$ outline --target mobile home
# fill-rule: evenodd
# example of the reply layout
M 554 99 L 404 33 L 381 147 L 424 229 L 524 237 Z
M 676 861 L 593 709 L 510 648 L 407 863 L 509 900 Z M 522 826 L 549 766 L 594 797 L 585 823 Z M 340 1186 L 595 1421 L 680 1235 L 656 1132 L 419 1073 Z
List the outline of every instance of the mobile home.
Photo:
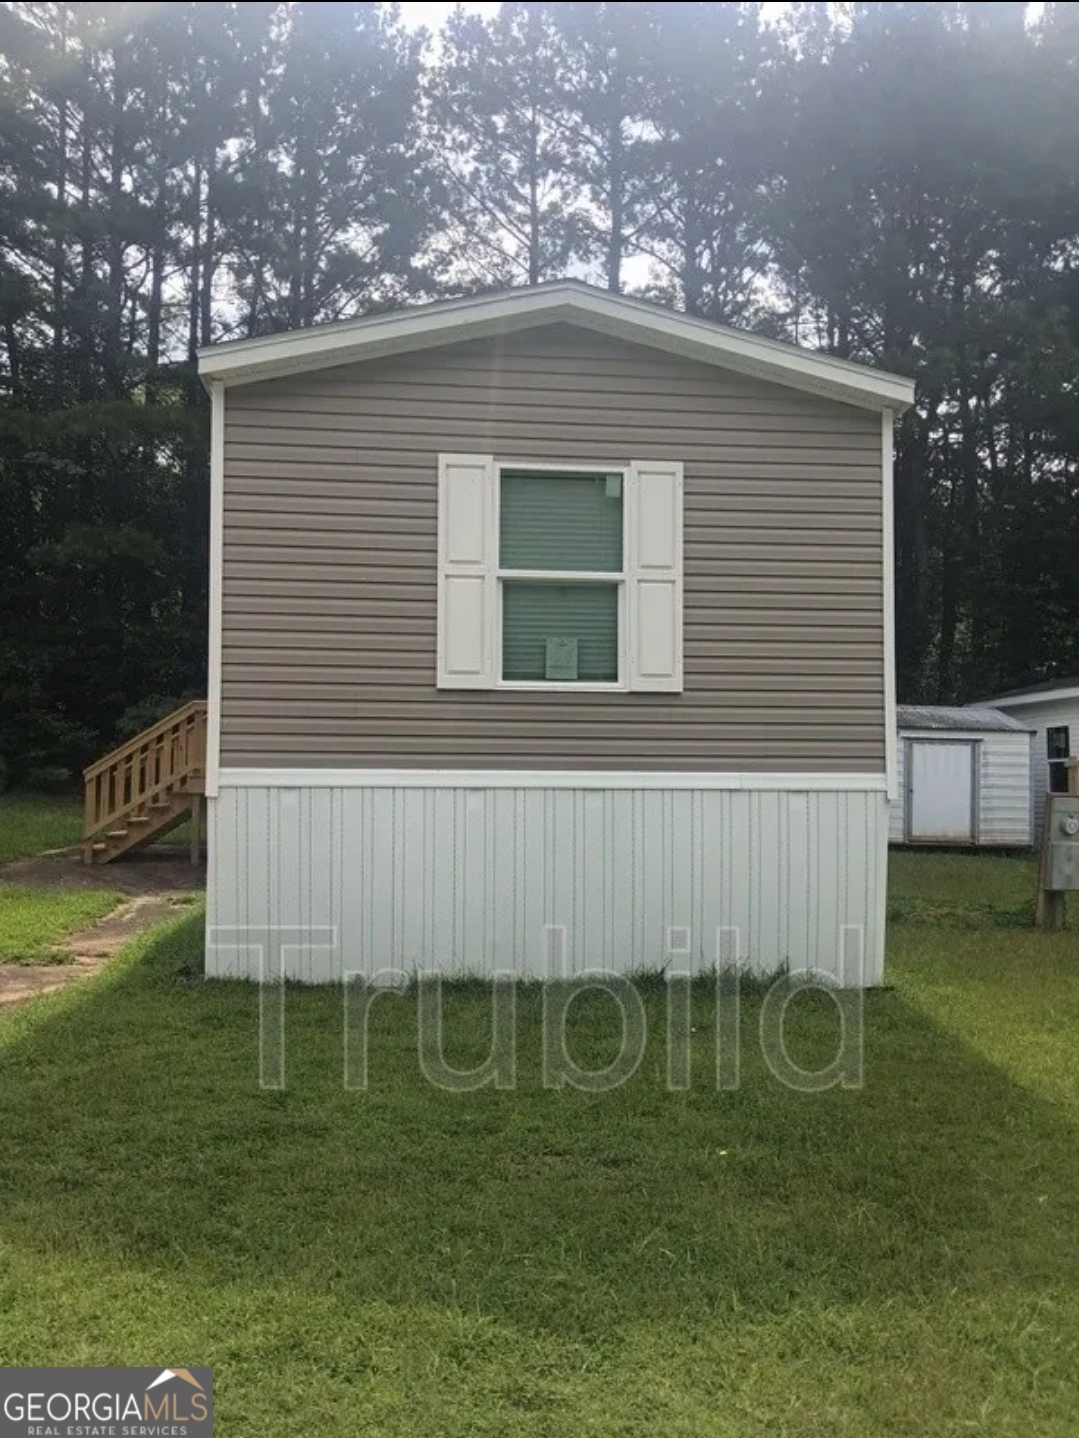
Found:
M 329 981 L 346 972 L 548 973 L 722 963 L 828 971 L 841 984 L 875 984 L 882 972 L 889 800 L 898 783 L 892 659 L 892 422 L 913 400 L 912 381 L 568 281 L 210 347 L 199 360 L 212 400 L 211 636 L 207 752 L 209 973 L 256 975 L 262 935 L 290 931 L 283 971 L 303 981 Z

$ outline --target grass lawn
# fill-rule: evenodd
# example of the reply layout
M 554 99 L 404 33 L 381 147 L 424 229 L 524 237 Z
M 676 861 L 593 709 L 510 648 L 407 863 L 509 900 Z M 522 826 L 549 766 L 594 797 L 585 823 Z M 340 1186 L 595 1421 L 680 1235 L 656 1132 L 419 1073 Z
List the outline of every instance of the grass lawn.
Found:
M 79 842 L 82 828 L 82 806 L 80 801 L 70 796 L 0 793 L 0 864 L 48 850 L 66 847 Z
M 1034 855 L 1010 856 L 987 852 L 972 854 L 901 850 L 890 853 L 889 862 L 889 896 L 893 902 L 967 908 L 979 911 L 991 920 L 1000 918 L 1002 912 L 1033 915 L 1037 884 L 1037 859 Z
M 122 894 L 108 891 L 67 891 L 0 885 L 0 963 L 49 961 L 56 954 L 58 943 L 66 934 L 88 926 L 114 909 L 122 901 Z
M 663 994 L 645 990 L 651 1037 L 646 1059 L 628 1085 L 608 1094 L 544 1090 L 539 1081 L 539 995 L 526 990 L 518 1000 L 518 1088 L 458 1095 L 429 1087 L 417 1072 L 414 997 L 381 995 L 371 1009 L 368 1091 L 342 1091 L 340 995 L 297 991 L 287 995 L 288 1089 L 276 1094 L 257 1090 L 258 997 L 243 985 L 201 983 L 198 915 L 136 943 L 98 979 L 0 1017 L 0 1362 L 8 1364 L 213 1364 L 219 1438 L 327 1433 L 396 1438 L 504 1435 L 696 1438 L 1074 1437 L 1079 1406 L 1079 944 L 1070 933 L 1043 935 L 971 920 L 971 906 L 1019 903 L 1025 879 L 991 887 L 917 854 L 921 870 L 897 865 L 897 887 L 963 908 L 963 922 L 925 920 L 908 907 L 890 935 L 890 989 L 866 997 L 866 1085 L 814 1095 L 785 1090 L 766 1070 L 757 1043 L 758 1001 L 743 1002 L 741 1087 L 716 1093 L 711 994 L 695 993 L 693 1087 L 670 1094 L 665 1085 Z M 489 1018 L 482 992 L 464 987 L 447 998 L 448 1059 L 462 1065 L 482 1059 Z M 792 1006 L 790 1044 L 803 1064 L 827 1061 L 837 1019 L 829 999 L 805 995 Z M 578 1062 L 600 1064 L 611 1051 L 618 1027 L 600 995 L 575 1005 L 569 1039 Z

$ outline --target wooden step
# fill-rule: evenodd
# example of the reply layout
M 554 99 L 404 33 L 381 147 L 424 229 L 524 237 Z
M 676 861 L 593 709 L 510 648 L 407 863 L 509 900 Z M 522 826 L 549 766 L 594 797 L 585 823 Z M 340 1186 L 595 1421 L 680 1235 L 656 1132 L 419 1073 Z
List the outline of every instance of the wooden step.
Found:
M 207 704 L 203 699 L 185 704 L 84 769 L 85 801 L 83 856 L 87 862 L 108 863 L 173 831 L 193 815 L 192 854 L 197 855 L 201 814 L 201 797 L 205 787 Z

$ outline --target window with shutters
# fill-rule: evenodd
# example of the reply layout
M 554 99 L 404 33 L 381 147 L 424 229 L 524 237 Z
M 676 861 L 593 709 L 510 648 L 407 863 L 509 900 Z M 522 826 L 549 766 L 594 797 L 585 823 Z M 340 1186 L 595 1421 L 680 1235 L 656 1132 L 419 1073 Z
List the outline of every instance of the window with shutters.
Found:
M 439 466 L 439 540 L 438 685 L 443 688 L 606 689 L 680 690 L 682 686 L 682 465 L 636 461 L 622 467 L 496 462 L 493 456 L 442 455 Z

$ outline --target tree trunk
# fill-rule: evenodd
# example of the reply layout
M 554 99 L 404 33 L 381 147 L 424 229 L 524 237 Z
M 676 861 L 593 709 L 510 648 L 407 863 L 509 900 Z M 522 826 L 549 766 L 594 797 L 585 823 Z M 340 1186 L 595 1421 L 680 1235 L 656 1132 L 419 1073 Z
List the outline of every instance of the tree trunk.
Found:
M 610 229 L 608 239 L 606 269 L 607 289 L 614 293 L 621 293 L 621 271 L 624 249 L 625 199 L 625 147 L 620 105 L 618 114 L 612 117 L 608 143 L 610 186 Z
M 54 177 L 57 200 L 57 210 L 53 248 L 52 275 L 52 296 L 53 326 L 52 343 L 54 372 L 53 383 L 58 389 L 57 400 L 63 387 L 65 333 L 64 328 L 65 292 L 67 260 L 66 253 L 66 218 L 67 194 L 69 107 L 66 93 L 61 93 L 57 106 L 56 163 Z M 61 3 L 57 9 L 59 65 L 62 72 L 67 69 L 69 7 L 67 3 Z
M 213 291 L 215 272 L 216 223 L 215 202 L 215 184 L 216 154 L 210 149 L 204 158 L 206 174 L 206 209 L 204 229 L 203 259 L 201 271 L 199 318 L 199 341 L 201 346 L 208 346 L 212 341 Z
M 126 143 L 124 115 L 127 95 L 125 67 L 118 52 L 114 49 L 112 71 L 112 118 L 109 141 L 110 145 L 108 187 L 110 222 L 107 233 L 107 295 L 106 326 L 104 338 L 104 367 L 107 390 L 116 399 L 125 394 L 122 332 L 124 292 L 124 228 L 121 216 L 124 208 L 123 178 Z
M 539 165 L 539 118 L 534 104 L 530 116 L 530 139 L 529 158 L 528 283 L 532 286 L 538 285 L 542 277 L 540 248 L 539 183 L 538 175 Z

